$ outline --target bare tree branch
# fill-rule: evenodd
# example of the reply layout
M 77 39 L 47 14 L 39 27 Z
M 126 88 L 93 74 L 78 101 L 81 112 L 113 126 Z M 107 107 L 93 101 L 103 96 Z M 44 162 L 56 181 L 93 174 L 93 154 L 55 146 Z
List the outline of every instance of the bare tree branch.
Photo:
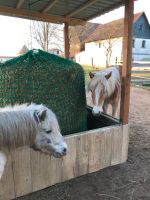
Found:
M 112 49 L 115 44 L 118 40 L 118 38 L 114 38 L 114 36 L 115 30 L 109 29 L 111 30 L 107 30 L 107 32 L 105 34 L 107 39 L 105 40 L 104 40 L 103 44 L 102 44 L 104 48 L 104 52 L 106 57 L 106 66 L 107 68 L 110 64 L 110 62 L 112 54 Z
M 63 32 L 62 34 L 63 29 L 61 25 L 48 23 L 46 22 L 31 21 L 30 26 L 30 38 L 31 42 L 33 40 L 39 47 L 45 51 L 47 51 L 51 48 L 55 48 L 59 46 L 59 49 L 62 49 L 63 45 L 63 36 L 62 38 Z

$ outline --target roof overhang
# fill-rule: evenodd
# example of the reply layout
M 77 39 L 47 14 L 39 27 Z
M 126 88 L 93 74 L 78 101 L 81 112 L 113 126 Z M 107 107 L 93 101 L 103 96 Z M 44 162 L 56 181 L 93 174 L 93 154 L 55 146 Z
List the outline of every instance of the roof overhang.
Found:
M 49 22 L 54 23 L 67 23 L 70 25 L 84 25 L 86 21 L 90 20 L 94 18 L 121 6 L 124 5 L 124 0 L 79 0 L 77 1 L 71 0 L 21 0 L 0 0 L 0 14 L 8 16 L 20 17 L 23 18 L 36 20 Z

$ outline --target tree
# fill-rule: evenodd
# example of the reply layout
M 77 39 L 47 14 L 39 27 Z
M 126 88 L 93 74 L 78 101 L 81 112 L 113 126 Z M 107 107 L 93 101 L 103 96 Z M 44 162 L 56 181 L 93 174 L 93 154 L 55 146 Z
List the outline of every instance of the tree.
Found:
M 83 51 L 85 47 L 83 46 L 85 46 L 85 42 L 84 40 L 96 29 L 99 24 L 95 23 L 92 23 L 88 22 L 83 26 L 73 26 L 75 27 L 71 26 L 69 27 L 69 31 L 70 47 L 70 53 L 71 57 L 75 57 L 75 55 L 81 51 Z
M 106 57 L 106 66 L 107 68 L 110 64 L 110 60 L 112 55 L 112 48 L 114 44 L 116 41 L 117 40 L 112 39 L 114 38 L 108 37 L 107 41 L 106 39 L 104 43 L 103 41 L 104 52 Z
M 27 46 L 25 45 L 23 45 L 23 46 L 18 53 L 18 55 L 21 55 L 27 53 L 29 50 Z
M 36 43 L 39 47 L 45 51 L 47 51 L 51 48 L 57 47 L 58 48 L 61 50 L 63 46 L 62 28 L 62 26 L 58 24 L 54 24 L 46 22 L 32 21 L 31 20 L 30 27 L 30 44 L 32 49 L 33 47 L 33 43 Z
M 117 36 L 117 28 L 112 25 L 114 24 L 108 26 L 108 27 L 106 26 L 104 30 L 103 28 L 103 33 L 102 33 L 104 37 L 102 38 L 104 38 L 102 42 L 102 46 L 104 47 L 104 53 L 106 57 L 106 67 L 109 67 L 112 54 L 113 48 L 119 39 Z

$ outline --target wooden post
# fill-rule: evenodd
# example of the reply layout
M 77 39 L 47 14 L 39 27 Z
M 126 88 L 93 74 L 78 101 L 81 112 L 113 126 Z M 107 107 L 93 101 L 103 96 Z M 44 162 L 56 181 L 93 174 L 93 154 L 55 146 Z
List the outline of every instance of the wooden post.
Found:
M 66 23 L 64 25 L 64 48 L 65 58 L 69 58 L 69 55 L 70 51 L 69 53 L 70 49 L 69 38 L 69 25 L 70 24 Z
M 128 124 L 129 112 L 130 94 L 130 88 L 131 72 L 132 54 L 132 36 L 133 30 L 132 32 L 133 20 L 133 14 L 134 0 L 125 0 L 125 9 L 124 26 L 124 30 L 123 49 L 123 58 L 122 77 L 122 82 L 121 95 L 120 114 L 120 118 L 123 124 Z

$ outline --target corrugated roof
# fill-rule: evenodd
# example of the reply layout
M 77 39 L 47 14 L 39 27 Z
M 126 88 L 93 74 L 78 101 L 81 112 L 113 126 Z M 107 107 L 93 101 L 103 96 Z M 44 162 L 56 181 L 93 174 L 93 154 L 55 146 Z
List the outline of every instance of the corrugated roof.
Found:
M 124 0 L 77 0 L 79 1 L 71 0 L 0 0 L 0 14 L 11 16 L 21 17 L 23 18 L 34 19 L 44 21 L 62 23 L 66 22 L 70 24 L 71 25 L 78 25 L 82 24 L 86 21 L 110 11 L 114 9 L 119 7 L 124 4 Z
M 111 22 L 101 25 L 98 26 L 93 33 L 88 36 L 84 41 L 84 43 L 89 42 L 95 41 L 102 40 L 110 38 L 115 38 L 122 37 L 124 33 L 124 20 L 123 18 L 121 19 L 115 20 Z M 143 12 L 139 12 L 141 13 L 134 14 L 134 18 L 133 22 L 136 23 L 136 21 L 145 13 Z

